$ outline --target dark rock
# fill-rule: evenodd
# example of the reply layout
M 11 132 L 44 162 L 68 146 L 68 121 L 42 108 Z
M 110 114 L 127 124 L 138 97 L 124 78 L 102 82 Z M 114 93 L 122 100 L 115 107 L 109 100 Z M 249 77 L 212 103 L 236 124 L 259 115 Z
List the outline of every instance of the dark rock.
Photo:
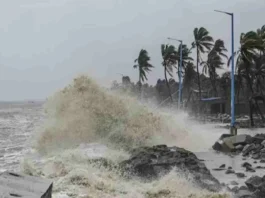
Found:
M 261 144 L 265 139 L 265 134 L 257 134 L 253 137 L 252 138 L 252 142 L 257 144 Z
M 245 190 L 239 190 L 236 195 L 235 198 L 257 198 L 252 194 L 254 193 L 249 192 L 251 191 Z
M 126 175 L 130 177 L 136 176 L 148 181 L 151 181 L 160 177 L 168 173 L 175 167 L 182 171 L 184 173 L 189 173 L 193 176 L 195 183 L 200 187 L 212 191 L 219 191 L 222 187 L 217 179 L 212 176 L 210 172 L 206 167 L 204 163 L 199 160 L 195 154 L 182 148 L 174 147 L 168 147 L 164 145 L 162 146 L 144 147 L 142 148 L 134 149 L 130 158 L 120 163 L 120 167 L 122 171 Z
M 248 167 L 247 165 L 246 170 L 248 172 L 256 172 L 252 167 Z
M 261 146 L 262 144 L 265 148 L 265 141 L 264 139 L 261 143 Z
M 244 161 L 247 159 L 245 157 L 241 159 Z
M 241 146 L 248 144 L 248 140 L 252 137 L 251 136 L 242 134 L 243 135 L 230 136 L 232 135 L 223 134 L 219 139 L 213 146 L 212 148 L 217 151 L 224 152 L 231 152 L 236 150 L 236 148 L 235 147 L 239 145 L 243 145 Z
M 252 156 L 253 159 L 258 159 L 262 156 L 258 153 L 254 154 Z
M 264 148 L 260 150 L 261 153 L 265 153 L 265 148 Z
M 258 162 L 256 161 L 252 162 L 256 164 Z
M 227 165 L 223 164 L 218 168 L 225 168 L 226 166 Z
M 262 145 L 257 144 L 256 146 L 255 144 L 255 149 L 253 151 L 254 154 L 260 153 L 260 151 L 265 147 Z
M 240 188 L 239 186 L 239 190 L 247 190 L 249 189 L 245 186 L 241 186 Z
M 256 169 L 264 169 L 265 167 L 261 166 L 257 166 Z
M 261 159 L 263 160 L 260 160 L 260 163 L 265 163 L 265 159 Z
M 234 174 L 236 172 L 233 170 L 228 169 L 225 173 L 226 174 Z
M 239 187 L 237 186 L 235 186 L 231 188 L 231 191 L 235 193 L 237 193 L 239 191 Z
M 265 153 L 261 153 L 260 155 L 260 159 L 263 160 L 265 160 Z
M 242 178 L 246 177 L 244 173 L 234 173 L 236 174 L 238 178 Z
M 229 165 L 228 170 L 232 170 L 232 167 L 230 166 Z
M 222 171 L 227 169 L 221 168 L 215 168 L 211 170 L 216 171 Z
M 230 184 L 233 185 L 237 185 L 239 184 L 235 181 L 231 181 Z
M 255 145 L 256 144 L 249 144 L 251 145 L 246 145 L 248 146 L 244 148 L 242 152 L 243 156 L 247 156 L 250 152 L 256 148 Z
M 240 166 L 245 167 L 251 167 L 253 166 L 249 163 L 247 162 L 245 162 Z
M 245 145 L 242 151 L 244 153 L 250 146 L 250 144 L 246 144 L 248 145 Z
M 257 176 L 253 176 L 249 178 L 245 183 L 250 191 L 254 192 L 256 190 L 261 186 L 262 182 L 262 178 Z

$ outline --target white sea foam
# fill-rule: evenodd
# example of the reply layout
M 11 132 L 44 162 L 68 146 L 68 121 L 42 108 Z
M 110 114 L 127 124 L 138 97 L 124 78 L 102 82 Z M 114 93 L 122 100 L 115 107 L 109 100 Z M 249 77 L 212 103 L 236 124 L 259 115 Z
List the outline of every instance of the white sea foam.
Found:
M 187 178 L 182 175 L 177 170 L 173 170 L 168 174 L 158 180 L 148 183 L 135 179 L 128 180 L 122 177 L 115 165 L 129 157 L 128 150 L 135 147 L 161 144 L 174 145 L 194 151 L 203 150 L 208 147 L 207 140 L 208 134 L 205 130 L 202 136 L 201 129 L 186 119 L 186 114 L 150 108 L 139 103 L 135 98 L 120 94 L 112 93 L 101 88 L 89 78 L 85 76 L 80 76 L 70 85 L 50 98 L 46 105 L 47 119 L 44 124 L 41 131 L 37 133 L 33 151 L 26 156 L 22 164 L 22 168 L 26 173 L 54 179 L 54 197 L 60 198 L 64 197 L 103 198 L 126 198 L 188 198 L 221 197 L 221 195 L 204 191 L 193 185 L 192 178 Z

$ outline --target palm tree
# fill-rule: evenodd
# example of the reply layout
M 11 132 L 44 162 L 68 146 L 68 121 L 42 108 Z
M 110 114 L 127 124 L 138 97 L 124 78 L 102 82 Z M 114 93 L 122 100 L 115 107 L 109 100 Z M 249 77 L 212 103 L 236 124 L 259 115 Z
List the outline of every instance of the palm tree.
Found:
M 161 52 L 163 60 L 162 64 L 164 68 L 164 73 L 167 86 L 169 94 L 169 96 L 171 100 L 172 103 L 173 101 L 171 91 L 167 77 L 167 73 L 168 74 L 172 77 L 173 69 L 174 66 L 176 69 L 177 57 L 177 52 L 174 46 L 172 45 L 166 45 L 162 44 L 161 47 Z
M 187 100 L 185 106 L 187 106 L 189 102 L 190 98 L 192 91 L 191 93 L 191 88 L 194 83 L 194 80 L 196 76 L 196 73 L 194 64 L 192 62 L 188 62 L 185 68 L 185 70 L 183 82 L 183 87 L 185 91 L 185 93 Z
M 244 78 L 245 78 L 250 89 L 252 94 L 253 94 L 253 86 L 252 88 L 253 82 L 253 73 L 251 70 L 252 65 L 253 67 L 255 57 L 257 56 L 257 51 L 264 51 L 264 45 L 261 41 L 260 43 L 260 38 L 258 34 L 253 31 L 251 31 L 246 33 L 242 33 L 240 36 L 240 45 L 239 49 L 235 52 L 234 51 L 234 56 L 237 56 L 236 65 L 238 75 L 240 75 Z M 228 61 L 228 67 L 232 58 L 231 56 Z
M 181 45 L 181 43 L 178 47 L 177 54 L 178 69 L 178 73 L 181 72 L 182 74 L 185 69 L 187 65 L 190 61 L 193 61 L 193 59 L 194 58 L 190 57 L 191 51 L 192 50 L 188 49 L 187 45 L 183 44 L 182 45 L 182 71 L 180 71 L 180 61 L 181 63 L 180 59 Z
M 209 51 L 213 45 L 213 39 L 210 35 L 209 37 L 209 32 L 203 27 L 198 28 L 200 29 L 196 28 L 194 30 L 194 39 L 195 39 L 193 43 L 192 44 L 193 48 L 197 47 L 196 48 L 197 60 L 197 73 L 199 93 L 199 99 L 201 99 L 201 94 L 200 77 L 199 70 L 200 54 L 205 52 L 207 50 Z
M 264 45 L 265 41 L 265 26 L 264 24 L 261 28 L 257 29 L 257 34 L 259 38 L 261 41 L 261 43 L 262 41 Z
M 149 63 L 150 59 L 150 58 L 147 51 L 143 49 L 141 49 L 138 58 L 133 62 L 138 63 L 132 67 L 140 69 L 139 70 L 139 90 L 141 93 L 141 87 L 143 81 L 148 80 L 146 73 L 150 72 L 152 67 L 154 66 Z
M 227 50 L 224 45 L 224 41 L 220 39 L 217 39 L 213 47 L 210 52 L 209 52 L 207 61 L 201 63 L 204 65 L 203 70 L 204 73 L 207 74 L 209 73 L 209 75 L 215 96 L 217 96 L 216 79 L 217 76 L 216 69 L 222 69 L 223 64 L 222 57 L 227 58 L 225 52 L 227 52 Z

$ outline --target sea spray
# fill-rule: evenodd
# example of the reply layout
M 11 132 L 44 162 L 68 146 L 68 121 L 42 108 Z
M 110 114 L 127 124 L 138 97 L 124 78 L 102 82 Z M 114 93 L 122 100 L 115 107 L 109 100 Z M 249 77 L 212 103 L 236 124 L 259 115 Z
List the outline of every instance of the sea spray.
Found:
M 84 76 L 75 79 L 73 83 L 61 91 L 55 94 L 48 102 L 47 109 L 50 125 L 47 126 L 41 134 L 36 145 L 39 152 L 48 152 L 50 148 L 52 150 L 59 148 L 68 148 L 83 143 L 100 142 L 106 144 L 110 144 L 119 148 L 123 148 L 127 150 L 135 147 L 155 144 L 154 140 L 164 136 L 176 139 L 176 133 L 180 138 L 185 135 L 185 129 L 174 124 L 174 120 L 169 116 L 162 116 L 156 111 L 152 111 L 146 107 L 138 103 L 136 99 L 124 96 L 119 96 L 107 92 L 102 88 L 95 84 L 92 80 Z
M 195 150 L 201 145 L 205 146 L 202 138 L 195 134 L 189 134 L 189 125 L 184 118 L 183 114 L 176 115 L 160 110 L 162 109 L 153 110 L 141 104 L 134 98 L 124 95 L 109 92 L 100 87 L 88 77 L 81 76 L 75 79 L 73 83 L 57 93 L 49 99 L 46 106 L 47 118 L 42 131 L 37 134 L 37 139 L 34 146 L 35 150 L 28 154 L 23 166 L 28 173 L 51 178 L 54 180 L 54 197 L 58 198 L 60 197 L 95 198 L 99 197 L 108 198 L 179 198 L 202 198 L 229 197 L 229 195 L 214 194 L 201 189 L 193 185 L 192 178 L 188 179 L 175 169 L 168 174 L 158 180 L 147 183 L 137 179 L 127 179 L 122 176 L 117 167 L 119 162 L 129 157 L 129 152 L 133 147 L 161 144 L 174 145 Z

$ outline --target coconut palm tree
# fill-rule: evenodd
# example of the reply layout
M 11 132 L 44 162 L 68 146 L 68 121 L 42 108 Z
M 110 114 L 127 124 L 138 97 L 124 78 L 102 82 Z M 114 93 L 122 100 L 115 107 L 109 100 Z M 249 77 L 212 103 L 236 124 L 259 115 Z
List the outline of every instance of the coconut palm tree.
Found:
M 172 45 L 166 45 L 162 44 L 161 47 L 161 52 L 163 60 L 162 64 L 164 68 L 164 72 L 167 88 L 168 88 L 169 96 L 171 100 L 172 103 L 173 101 L 173 100 L 169 83 L 167 78 L 167 74 L 168 74 L 172 77 L 173 70 L 174 66 L 176 69 L 177 57 L 177 52 L 174 46 Z
M 250 89 L 253 95 L 253 86 L 252 88 L 253 82 L 253 73 L 251 70 L 252 65 L 253 67 L 255 57 L 258 55 L 257 51 L 264 51 L 264 45 L 261 41 L 260 43 L 260 38 L 258 34 L 253 31 L 251 31 L 246 33 L 242 33 L 240 36 L 240 46 L 238 50 L 234 52 L 234 56 L 237 56 L 236 63 L 236 68 L 238 75 L 240 75 L 244 78 L 245 78 Z M 228 61 L 228 67 L 230 63 L 232 58 L 231 56 Z
M 148 79 L 146 74 L 152 70 L 150 69 L 154 66 L 149 63 L 150 59 L 150 58 L 147 51 L 143 49 L 141 49 L 138 58 L 133 62 L 138 63 L 132 67 L 137 68 L 138 68 L 139 72 L 139 89 L 141 93 L 141 87 L 143 81 L 148 80 Z
M 260 39 L 263 43 L 264 45 L 265 41 L 265 26 L 264 24 L 261 28 L 257 29 L 257 34 Z
M 190 57 L 191 51 L 187 46 L 188 45 L 182 44 L 182 71 L 180 71 L 180 61 L 181 63 L 180 59 L 181 45 L 181 43 L 178 47 L 177 54 L 177 58 L 178 66 L 177 71 L 178 69 L 178 74 L 181 73 L 183 74 L 187 65 L 190 61 L 193 61 L 193 59 L 194 58 Z
M 196 83 L 194 80 L 196 77 L 196 73 L 194 64 L 192 62 L 188 62 L 185 68 L 185 70 L 183 82 L 183 89 L 187 99 L 185 106 L 187 106 L 189 102 L 191 94 L 192 93 L 191 90 L 193 84 Z
M 212 86 L 213 87 L 214 95 L 217 96 L 216 79 L 217 75 L 218 76 L 216 72 L 217 69 L 222 69 L 222 67 L 224 63 L 222 60 L 222 58 L 228 58 L 225 52 L 227 52 L 227 50 L 224 45 L 224 41 L 220 39 L 216 40 L 214 45 L 210 52 L 209 51 L 208 57 L 206 62 L 203 62 L 200 64 L 204 65 L 203 70 L 204 73 L 209 75 Z
M 201 91 L 200 78 L 199 69 L 200 55 L 201 53 L 205 53 L 206 50 L 209 51 L 213 45 L 213 39 L 209 34 L 209 32 L 203 27 L 198 28 L 200 29 L 196 28 L 194 30 L 194 41 L 192 44 L 193 48 L 196 48 L 197 60 L 197 73 L 199 93 L 199 97 L 201 100 Z

